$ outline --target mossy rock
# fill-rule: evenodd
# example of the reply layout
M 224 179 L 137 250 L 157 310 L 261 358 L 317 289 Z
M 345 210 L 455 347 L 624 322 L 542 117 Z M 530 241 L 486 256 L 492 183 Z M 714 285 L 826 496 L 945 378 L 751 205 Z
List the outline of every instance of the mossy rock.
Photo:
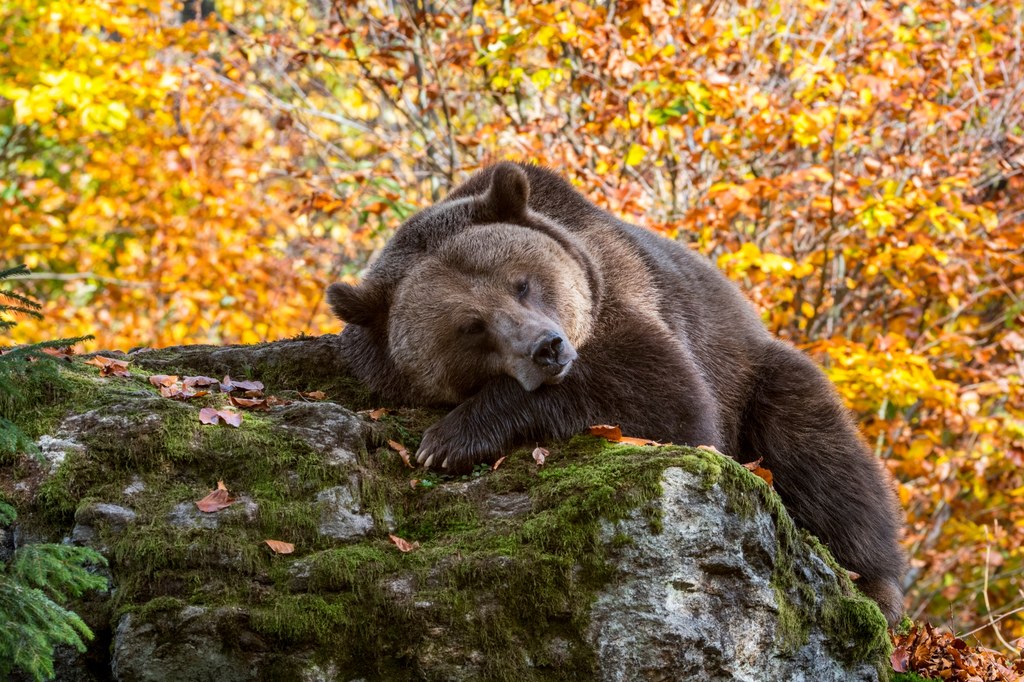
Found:
M 337 360 L 311 369 L 294 358 L 327 356 L 336 343 L 331 336 L 246 347 L 195 347 L 133 353 L 133 377 L 99 379 L 79 362 L 59 369 L 60 390 L 37 395 L 42 418 L 22 419 L 36 439 L 47 434 L 73 445 L 53 473 L 30 457 L 7 457 L 0 469 L 0 490 L 18 505 L 25 537 L 55 540 L 74 535 L 108 552 L 114 589 L 107 609 L 95 609 L 95 629 L 113 634 L 89 655 L 113 660 L 117 680 L 143 679 L 192 659 L 194 666 L 177 674 L 183 680 L 230 668 L 230 679 L 456 679 L 505 680 L 644 679 L 675 675 L 735 679 L 787 679 L 796 671 L 808 679 L 876 679 L 890 652 L 884 622 L 875 605 L 861 596 L 823 548 L 794 527 L 778 498 L 763 481 L 717 453 L 687 448 L 618 446 L 587 436 L 549 445 L 549 461 L 539 468 L 526 450 L 511 452 L 499 470 L 483 467 L 453 479 L 407 467 L 387 441 L 397 440 L 413 451 L 425 426 L 442 413 L 397 407 L 377 421 L 347 410 L 382 406 L 351 380 Z M 146 378 L 148 373 L 225 374 L 264 381 L 268 392 L 294 400 L 291 404 L 244 415 L 240 428 L 200 424 L 199 408 L 224 403 L 218 394 L 183 402 L 162 398 Z M 360 530 L 346 540 L 324 530 L 331 490 L 348 491 Z M 221 479 L 239 502 L 210 516 L 192 509 Z M 273 554 L 266 539 L 294 543 L 293 554 Z M 297 391 L 326 390 L 328 401 L 310 402 Z M 413 551 L 400 552 L 390 535 L 414 544 Z

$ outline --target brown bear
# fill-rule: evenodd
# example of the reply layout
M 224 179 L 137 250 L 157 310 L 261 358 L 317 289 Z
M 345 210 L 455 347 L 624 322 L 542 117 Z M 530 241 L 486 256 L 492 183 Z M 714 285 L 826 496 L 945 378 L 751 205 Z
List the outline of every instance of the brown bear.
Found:
M 760 457 L 774 476 L 774 486 L 795 521 L 821 538 L 843 566 L 859 574 L 859 587 L 877 602 L 891 624 L 902 615 L 902 581 L 905 559 L 897 539 L 903 519 L 890 476 L 864 444 L 832 385 L 814 363 L 794 348 L 772 337 L 737 287 L 703 257 L 681 245 L 616 218 L 592 204 L 555 173 L 536 166 L 502 162 L 478 172 L 443 201 L 413 216 L 398 229 L 358 287 L 337 283 L 327 289 L 333 311 L 346 322 L 341 345 L 355 375 L 382 395 L 406 403 L 455 405 L 454 410 L 426 431 L 416 457 L 421 464 L 455 473 L 498 458 L 516 444 L 569 437 L 595 424 L 616 423 L 629 435 L 680 444 L 711 445 L 744 463 Z

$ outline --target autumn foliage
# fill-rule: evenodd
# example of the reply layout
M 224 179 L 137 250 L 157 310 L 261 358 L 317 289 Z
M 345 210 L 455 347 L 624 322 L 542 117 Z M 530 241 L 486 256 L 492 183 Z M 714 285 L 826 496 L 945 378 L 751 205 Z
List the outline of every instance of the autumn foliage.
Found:
M 859 417 L 868 440 L 897 476 L 909 515 L 909 612 L 996 646 L 1023 634 L 1024 575 L 1024 177 L 1024 6 L 1013 2 L 765 0 L 534 2 L 217 1 L 216 14 L 200 18 L 156 0 L 0 0 L 0 267 L 24 261 L 35 271 L 23 285 L 48 302 L 44 323 L 26 319 L 15 331 L 21 342 L 93 333 L 103 349 L 194 342 L 248 342 L 336 330 L 321 296 L 326 283 L 354 279 L 400 221 L 486 162 L 508 157 L 545 163 L 566 174 L 588 197 L 625 218 L 689 243 L 712 258 L 750 294 L 771 329 L 819 358 Z

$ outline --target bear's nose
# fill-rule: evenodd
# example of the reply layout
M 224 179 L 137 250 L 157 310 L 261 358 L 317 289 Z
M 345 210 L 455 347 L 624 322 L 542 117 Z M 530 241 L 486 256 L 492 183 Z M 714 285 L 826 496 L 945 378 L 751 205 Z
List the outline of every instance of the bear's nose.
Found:
M 559 357 L 563 342 L 563 339 L 557 334 L 552 332 L 543 336 L 534 347 L 532 354 L 532 358 L 535 363 L 543 367 L 555 366 L 560 365 Z

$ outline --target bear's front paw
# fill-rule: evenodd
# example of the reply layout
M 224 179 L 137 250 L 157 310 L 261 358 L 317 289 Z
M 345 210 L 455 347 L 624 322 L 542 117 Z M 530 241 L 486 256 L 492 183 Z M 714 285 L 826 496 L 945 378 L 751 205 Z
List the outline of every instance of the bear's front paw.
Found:
M 462 419 L 456 410 L 427 429 L 424 434 L 417 455 L 417 461 L 427 467 L 442 470 L 447 473 L 457 474 L 468 472 L 476 464 L 493 461 L 501 456 L 501 447 L 493 442 L 490 438 L 480 436 L 478 432 Z

